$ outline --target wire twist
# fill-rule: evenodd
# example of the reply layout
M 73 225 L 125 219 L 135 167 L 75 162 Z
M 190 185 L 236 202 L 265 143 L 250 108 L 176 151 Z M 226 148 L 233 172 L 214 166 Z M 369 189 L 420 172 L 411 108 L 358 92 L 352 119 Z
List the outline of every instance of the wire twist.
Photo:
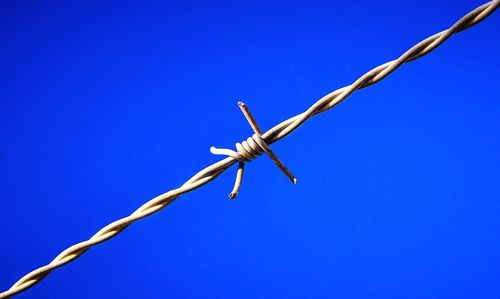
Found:
M 269 145 L 283 138 L 295 130 L 310 117 L 329 110 L 355 91 L 366 87 L 380 81 L 391 73 L 397 68 L 403 64 L 424 56 L 439 46 L 452 35 L 462 31 L 480 22 L 496 10 L 500 4 L 500 0 L 494 0 L 478 7 L 460 19 L 450 28 L 433 35 L 415 45 L 398 58 L 374 68 L 366 73 L 350 85 L 336 90 L 320 99 L 304 112 L 288 119 L 278 124 L 260 136 Z M 167 206 L 180 196 L 206 184 L 214 179 L 226 170 L 238 160 L 233 157 L 228 157 L 201 170 L 180 187 L 159 195 L 144 204 L 131 214 L 106 226 L 93 235 L 90 239 L 71 246 L 59 254 L 52 262 L 29 273 L 20 279 L 7 291 L 0 293 L 0 299 L 6 298 L 26 290 L 42 280 L 53 270 L 62 266 L 76 259 L 93 246 L 108 240 L 121 232 L 132 223 L 159 211 Z

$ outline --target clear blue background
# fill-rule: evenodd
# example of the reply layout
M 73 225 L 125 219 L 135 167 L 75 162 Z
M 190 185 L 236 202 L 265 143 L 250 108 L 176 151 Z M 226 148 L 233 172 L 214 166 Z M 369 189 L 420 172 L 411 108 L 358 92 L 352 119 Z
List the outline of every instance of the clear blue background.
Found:
M 221 159 L 208 153 L 211 145 L 230 148 L 253 133 L 235 103 L 245 100 L 264 130 L 302 111 L 326 93 L 350 83 L 366 71 L 397 56 L 422 39 L 446 28 L 483 1 L 416 1 L 388 1 L 178 2 L 60 2 L 4 1 L 0 10 L 0 287 L 4 290 L 26 273 L 51 261 L 62 249 L 90 237 L 103 226 L 130 213 L 147 200 L 182 183 L 201 168 Z M 484 22 L 456 36 L 428 56 L 403 67 L 378 84 L 357 92 L 333 110 L 314 118 L 272 147 L 299 179 L 294 187 L 266 156 L 248 164 L 240 196 L 232 202 L 227 199 L 237 169 L 231 168 L 214 182 L 183 197 L 159 213 L 134 224 L 117 237 L 90 250 L 74 262 L 51 273 L 44 281 L 16 298 L 500 298 L 500 111 L 499 90 L 500 16 L 497 12 Z

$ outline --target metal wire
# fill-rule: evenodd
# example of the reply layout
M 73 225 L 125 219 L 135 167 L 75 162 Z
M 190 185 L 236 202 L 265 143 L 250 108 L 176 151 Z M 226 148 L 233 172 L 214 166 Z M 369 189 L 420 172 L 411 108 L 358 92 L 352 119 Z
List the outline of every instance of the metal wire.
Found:
M 414 46 L 396 59 L 383 64 L 370 70 L 350 85 L 338 89 L 320 99 L 304 112 L 280 123 L 258 137 L 269 145 L 283 138 L 295 130 L 309 118 L 330 109 L 339 103 L 355 91 L 371 85 L 382 80 L 402 64 L 412 61 L 427 54 L 436 48 L 452 35 L 473 26 L 483 20 L 498 8 L 500 0 L 494 0 L 479 7 L 464 16 L 451 27 L 427 38 Z M 169 191 L 158 196 L 145 203 L 130 215 L 114 222 L 106 226 L 93 235 L 90 239 L 71 246 L 59 254 L 52 262 L 29 273 L 16 282 L 11 288 L 4 292 L 0 293 L 0 298 L 6 298 L 28 289 L 46 277 L 51 271 L 64 265 L 76 259 L 92 247 L 113 237 L 120 233 L 132 223 L 157 212 L 167 206 L 180 196 L 206 184 L 214 179 L 239 160 L 232 157 L 228 157 L 205 168 L 196 174 L 180 187 Z

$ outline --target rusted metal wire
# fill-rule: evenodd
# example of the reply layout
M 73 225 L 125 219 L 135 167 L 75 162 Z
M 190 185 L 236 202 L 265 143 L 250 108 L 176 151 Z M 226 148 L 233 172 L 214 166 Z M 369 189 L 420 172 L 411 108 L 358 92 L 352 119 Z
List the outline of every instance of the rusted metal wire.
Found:
M 414 46 L 396 59 L 383 64 L 370 70 L 350 85 L 338 89 L 320 99 L 304 112 L 282 122 L 262 134 L 252 117 L 244 112 L 255 133 L 250 139 L 265 147 L 283 138 L 295 130 L 309 118 L 330 109 L 339 103 L 355 91 L 371 85 L 382 80 L 402 64 L 412 61 L 427 54 L 436 48 L 452 35 L 462 31 L 480 22 L 496 10 L 500 4 L 500 0 L 494 0 L 479 7 L 467 14 L 449 28 L 427 38 Z M 51 271 L 64 265 L 74 260 L 92 247 L 117 235 L 134 222 L 157 212 L 167 206 L 180 196 L 206 184 L 214 179 L 238 161 L 240 166 L 232 196 L 236 196 L 240 184 L 243 171 L 242 165 L 250 159 L 246 157 L 248 150 L 241 145 L 237 147 L 237 151 L 225 152 L 230 156 L 205 168 L 196 174 L 180 187 L 169 191 L 158 196 L 145 203 L 130 215 L 114 222 L 106 226 L 93 235 L 90 239 L 71 246 L 59 254 L 52 262 L 29 273 L 16 282 L 11 288 L 4 292 L 0 293 L 0 298 L 6 298 L 28 289 L 46 277 Z M 272 156 L 272 151 L 267 151 L 262 148 L 262 150 L 250 151 L 254 156 L 264 152 Z M 274 154 L 274 162 L 279 161 Z M 292 179 L 293 175 L 286 174 Z M 233 153 L 239 154 L 238 158 Z

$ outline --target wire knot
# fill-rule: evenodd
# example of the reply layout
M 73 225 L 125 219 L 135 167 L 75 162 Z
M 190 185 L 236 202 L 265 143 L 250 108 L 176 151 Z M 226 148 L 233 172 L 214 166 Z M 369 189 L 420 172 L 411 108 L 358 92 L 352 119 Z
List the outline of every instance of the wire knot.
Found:
M 298 183 L 295 177 L 279 159 L 262 137 L 262 133 L 260 129 L 248 108 L 243 102 L 237 102 L 244 115 L 255 133 L 244 141 L 240 143 L 235 143 L 236 151 L 230 149 L 218 148 L 212 146 L 210 149 L 211 153 L 217 155 L 225 155 L 231 157 L 240 162 L 239 164 L 235 182 L 233 189 L 229 195 L 229 198 L 232 199 L 236 197 L 239 191 L 241 184 L 244 168 L 244 164 L 253 160 L 263 153 L 266 153 L 291 181 L 294 184 Z
M 235 144 L 237 151 L 232 150 L 228 149 L 222 149 L 211 147 L 211 151 L 213 154 L 230 156 L 242 163 L 246 163 L 253 160 L 263 153 L 269 151 L 269 147 L 262 137 L 256 134 L 254 134 L 246 140 Z

